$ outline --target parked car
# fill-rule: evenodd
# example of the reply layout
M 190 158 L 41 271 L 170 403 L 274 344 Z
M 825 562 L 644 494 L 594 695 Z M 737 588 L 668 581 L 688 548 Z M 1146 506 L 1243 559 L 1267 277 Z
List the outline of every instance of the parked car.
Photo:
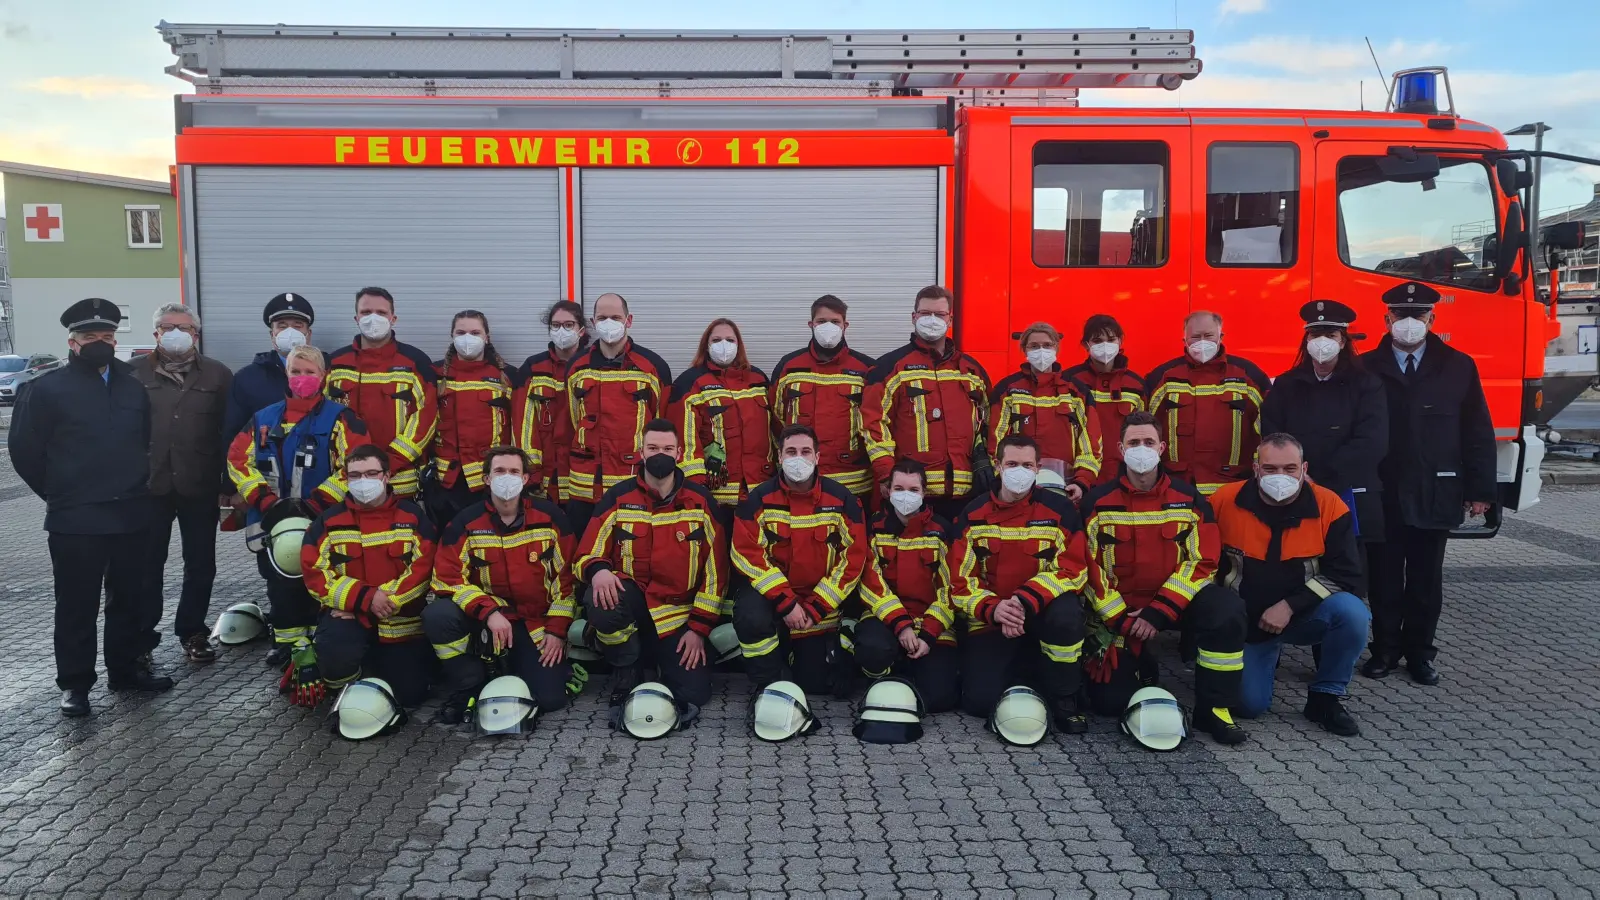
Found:
M 15 355 L 0 356 L 0 406 L 9 406 L 13 404 L 22 385 L 44 373 L 65 364 L 65 360 L 49 354 L 35 354 L 26 358 Z

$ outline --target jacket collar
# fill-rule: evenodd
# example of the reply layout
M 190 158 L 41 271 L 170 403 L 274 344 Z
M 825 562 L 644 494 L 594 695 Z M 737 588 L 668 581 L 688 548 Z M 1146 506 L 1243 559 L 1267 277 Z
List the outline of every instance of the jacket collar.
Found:
M 1091 377 L 1104 378 L 1114 378 L 1128 371 L 1128 360 L 1124 354 L 1119 353 L 1113 361 L 1111 372 L 1102 372 L 1095 367 L 1095 362 L 1092 357 L 1086 355 L 1082 364 L 1082 370 Z
M 830 363 L 847 354 L 849 349 L 847 340 L 842 338 L 838 346 L 830 350 L 821 347 L 814 338 L 808 342 L 808 350 L 815 361 L 821 363 Z
M 932 512 L 925 504 L 903 522 L 891 507 L 880 513 L 876 522 L 876 531 L 885 534 L 900 535 L 908 533 L 917 533 L 923 531 L 927 526 L 932 516 Z
M 1404 382 L 1404 376 L 1398 367 L 1391 335 L 1384 335 L 1377 348 L 1367 354 L 1377 362 L 1367 367 L 1380 375 Z M 1444 365 L 1446 356 L 1454 351 L 1442 339 L 1430 331 L 1425 340 L 1425 350 L 1418 364 L 1417 376 L 1431 374 Z
M 924 340 L 913 332 L 911 336 L 911 345 L 919 351 L 937 362 L 943 362 L 949 360 L 955 355 L 956 349 L 953 338 L 945 337 L 945 353 L 941 355 L 937 354 L 932 343 Z
M 591 365 L 598 367 L 620 367 L 624 365 L 634 346 L 633 338 L 629 335 L 624 337 L 622 352 L 614 359 L 607 357 L 604 353 L 600 342 L 596 341 L 591 344 L 588 352 Z
M 636 489 L 642 493 L 654 507 L 659 508 L 673 502 L 679 493 L 684 481 L 684 474 L 680 468 L 673 473 L 672 488 L 664 498 L 658 496 L 652 488 L 646 481 L 642 473 L 635 476 Z
M 1208 362 L 1203 364 L 1196 361 L 1188 353 L 1186 348 L 1181 358 L 1191 369 L 1200 370 L 1209 370 L 1222 371 L 1228 367 L 1228 355 L 1225 345 L 1219 344 L 1216 356 Z
M 1170 488 L 1171 481 L 1170 476 L 1165 469 L 1164 465 L 1159 467 L 1160 476 L 1150 490 L 1146 491 L 1141 490 L 1132 483 L 1125 464 L 1121 464 L 1119 483 L 1123 489 L 1131 495 L 1139 496 L 1163 493 Z
M 529 498 L 523 497 L 516 518 L 509 525 L 504 522 L 498 510 L 495 506 L 492 498 L 486 498 L 483 502 L 484 507 L 495 531 L 499 534 L 512 534 L 523 530 L 526 524 L 528 510 L 533 506 Z
M 392 331 L 386 343 L 378 347 L 368 349 L 362 346 L 362 337 L 357 334 L 351 345 L 356 354 L 358 359 L 366 359 L 385 360 L 392 359 L 398 352 L 399 343 L 397 334 Z

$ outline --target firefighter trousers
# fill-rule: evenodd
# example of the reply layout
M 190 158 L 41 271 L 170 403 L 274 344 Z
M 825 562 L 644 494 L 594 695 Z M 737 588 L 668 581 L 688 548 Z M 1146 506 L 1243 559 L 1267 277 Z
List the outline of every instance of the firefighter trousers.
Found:
M 401 706 L 411 708 L 418 706 L 426 696 L 435 662 L 427 640 L 421 636 L 398 642 L 380 642 L 376 628 L 367 627 L 357 620 L 335 617 L 330 612 L 323 615 L 315 630 L 315 648 L 318 668 L 325 683 L 331 688 L 340 687 L 362 677 L 377 677 L 387 682 Z
M 740 589 L 735 599 L 733 621 L 742 649 L 745 671 L 755 688 L 761 688 L 778 681 L 792 681 L 808 694 L 847 693 L 854 687 L 854 663 L 842 650 L 837 629 L 795 638 L 770 600 L 752 587 L 747 586 Z
M 583 599 L 584 616 L 596 633 L 602 655 L 613 668 L 654 667 L 660 680 L 680 702 L 703 708 L 709 701 L 712 689 L 710 655 L 710 644 L 706 642 L 707 660 L 694 668 L 686 668 L 677 647 L 687 627 L 666 636 L 658 635 L 643 590 L 629 579 L 622 579 L 622 589 L 616 605 L 610 609 L 602 609 L 595 604 L 592 587 L 586 588 Z
M 264 551 L 256 554 L 258 570 L 265 582 L 269 602 L 268 621 L 272 628 L 274 644 L 291 648 L 310 643 L 321 612 L 321 605 L 307 591 L 302 580 L 285 578 L 273 570 L 268 560 L 268 554 Z
M 1231 588 L 1213 582 L 1202 588 L 1188 604 L 1177 626 L 1182 631 L 1185 645 L 1192 641 L 1195 648 L 1195 696 L 1197 709 L 1221 708 L 1230 709 L 1238 704 L 1244 664 L 1244 648 L 1247 624 L 1244 601 Z M 1092 709 L 1097 715 L 1120 717 L 1133 693 L 1139 689 L 1139 657 L 1123 652 L 1108 683 L 1089 681 L 1087 691 Z
M 916 688 L 928 713 L 946 712 L 956 707 L 960 700 L 960 676 L 958 651 L 954 645 L 935 643 L 925 655 L 915 660 L 907 659 L 895 633 L 877 617 L 859 620 L 854 633 L 854 650 L 856 661 L 865 674 L 873 678 L 894 674 L 908 678 Z
M 1418 529 L 1405 524 L 1397 514 L 1387 520 L 1387 541 L 1370 545 L 1368 577 L 1373 632 L 1372 655 L 1396 662 L 1403 656 L 1410 662 L 1432 661 L 1436 653 L 1434 639 L 1443 603 L 1442 570 L 1449 532 L 1444 530 Z
M 1068 592 L 1054 598 L 1039 615 L 1029 615 L 1024 635 L 1016 638 L 1007 638 L 997 625 L 961 637 L 961 707 L 969 714 L 988 718 L 1005 689 L 1017 685 L 1034 685 L 1052 706 L 1075 704 L 1081 681 L 1080 659 L 1084 637 L 1084 605 L 1080 593 Z
M 487 625 L 470 617 L 450 598 L 436 598 L 425 608 L 421 618 L 424 632 L 440 662 L 448 702 L 463 704 L 478 692 L 489 679 L 489 666 L 484 657 L 492 651 L 492 639 L 486 635 Z M 523 622 L 512 617 L 512 645 L 501 652 L 496 661 L 502 673 L 519 677 L 528 685 L 541 714 L 564 708 L 569 701 L 566 686 L 571 676 L 571 664 L 567 658 L 552 666 L 542 664 L 540 649 Z

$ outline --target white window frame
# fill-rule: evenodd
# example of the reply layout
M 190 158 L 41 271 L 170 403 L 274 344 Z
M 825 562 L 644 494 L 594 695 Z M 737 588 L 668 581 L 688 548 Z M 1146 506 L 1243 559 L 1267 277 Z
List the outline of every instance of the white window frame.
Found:
M 125 233 L 129 249 L 160 249 L 164 247 L 165 229 L 165 223 L 161 222 L 162 237 L 161 241 L 138 243 L 134 242 L 131 224 L 135 212 L 145 214 L 145 227 L 144 234 L 148 238 L 148 211 L 154 211 L 158 223 L 161 219 L 161 206 L 157 204 L 129 204 L 124 206 L 125 212 Z
M 132 329 L 131 326 L 131 310 L 128 305 L 120 304 L 116 304 L 122 315 L 122 320 L 117 329 L 117 333 L 130 333 Z

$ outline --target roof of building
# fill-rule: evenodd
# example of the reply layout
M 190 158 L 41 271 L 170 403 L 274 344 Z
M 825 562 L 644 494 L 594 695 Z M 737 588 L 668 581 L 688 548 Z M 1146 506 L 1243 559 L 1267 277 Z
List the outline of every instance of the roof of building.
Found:
M 14 174 L 23 176 L 76 182 L 101 186 L 138 190 L 171 195 L 171 185 L 167 182 L 47 167 L 0 160 L 0 173 Z

